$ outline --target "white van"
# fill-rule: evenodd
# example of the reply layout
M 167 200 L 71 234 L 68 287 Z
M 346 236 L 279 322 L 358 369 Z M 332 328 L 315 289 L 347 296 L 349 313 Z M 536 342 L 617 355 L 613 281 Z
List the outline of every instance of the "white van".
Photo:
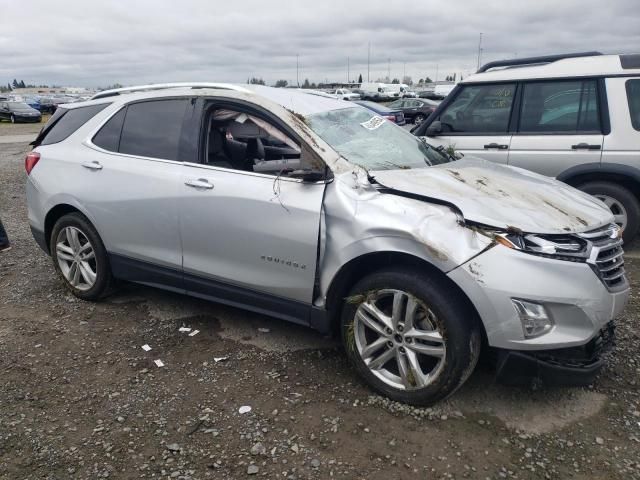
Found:
M 373 82 L 369 82 L 365 83 L 362 83 L 360 88 L 363 92 L 362 96 L 364 100 L 391 100 L 399 98 L 400 96 L 398 91 L 395 92 L 391 89 L 389 84 Z
M 405 98 L 416 98 L 416 93 L 411 91 L 409 85 L 400 83 L 401 84 L 386 84 L 389 90 L 393 92 L 398 94 L 398 97 Z

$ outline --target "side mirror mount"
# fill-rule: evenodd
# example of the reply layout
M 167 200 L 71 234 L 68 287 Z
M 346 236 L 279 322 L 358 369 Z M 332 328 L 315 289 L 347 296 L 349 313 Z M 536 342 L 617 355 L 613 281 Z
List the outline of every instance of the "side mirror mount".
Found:
M 287 174 L 287 177 L 300 179 L 304 182 L 308 182 L 313 183 L 325 180 L 326 175 L 324 170 L 306 169 L 301 169 L 299 170 L 295 170 Z
M 429 125 L 426 131 L 426 136 L 430 136 L 431 137 L 440 135 L 443 131 L 442 127 L 442 123 L 439 121 L 435 121 Z

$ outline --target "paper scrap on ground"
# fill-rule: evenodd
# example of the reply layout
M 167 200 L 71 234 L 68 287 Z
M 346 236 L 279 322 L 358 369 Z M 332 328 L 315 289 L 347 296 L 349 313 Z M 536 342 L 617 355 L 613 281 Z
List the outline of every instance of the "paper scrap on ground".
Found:
M 241 406 L 239 409 L 239 413 L 242 414 L 250 412 L 252 408 L 251 406 Z
M 197 330 L 193 330 L 190 334 L 189 332 L 189 336 L 192 337 L 196 335 L 201 331 Z
M 270 329 L 268 328 L 258 328 L 258 331 L 264 333 L 269 333 L 270 331 Z
M 158 359 L 157 359 L 155 361 L 154 359 L 154 363 L 158 366 L 156 367 L 164 367 L 164 364 L 162 360 Z
M 144 351 L 148 351 L 147 352 L 151 350 L 151 347 L 147 344 L 146 344 L 141 347 Z
M 227 356 L 223 357 L 214 357 L 214 361 L 217 363 L 219 362 L 228 360 L 229 357 Z
M 180 327 L 179 330 L 181 332 L 190 332 L 191 330 L 191 328 L 189 327 Z

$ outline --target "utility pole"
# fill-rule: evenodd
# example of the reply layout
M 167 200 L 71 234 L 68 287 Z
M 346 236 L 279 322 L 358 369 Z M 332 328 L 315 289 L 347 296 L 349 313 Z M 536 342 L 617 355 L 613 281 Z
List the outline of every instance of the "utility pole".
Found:
M 402 82 L 400 83 L 404 82 L 404 80 L 406 77 L 406 62 L 404 62 L 403 71 L 403 75 Z
M 390 58 L 388 58 L 388 74 L 387 76 L 388 82 L 391 82 L 390 69 Z
M 347 85 L 350 81 L 350 57 L 348 57 L 347 60 Z
M 369 41 L 368 48 L 368 54 L 367 73 L 367 82 L 370 82 L 370 60 L 371 48 L 371 44 Z
M 299 80 L 299 54 L 297 54 L 296 57 L 296 81 L 298 89 L 300 87 Z
M 435 82 L 438 82 L 438 70 L 439 66 L 440 65 L 436 64 L 436 69 Z
M 479 71 L 480 67 L 481 58 L 482 50 L 482 37 L 483 33 L 481 32 L 479 35 L 478 53 L 477 56 L 477 68 Z

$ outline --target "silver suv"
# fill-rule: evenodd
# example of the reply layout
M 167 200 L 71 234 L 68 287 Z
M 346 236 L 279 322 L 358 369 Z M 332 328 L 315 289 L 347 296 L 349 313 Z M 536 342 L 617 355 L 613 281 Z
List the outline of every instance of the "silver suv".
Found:
M 61 107 L 43 129 L 26 159 L 29 218 L 35 240 L 50 256 L 64 284 L 80 299 L 97 300 L 110 293 L 115 279 L 137 282 L 251 310 L 340 335 L 350 361 L 370 387 L 394 399 L 424 406 L 454 392 L 471 375 L 483 347 L 496 355 L 498 379 L 507 382 L 589 383 L 601 366 L 600 351 L 611 340 L 612 320 L 623 308 L 629 295 L 619 229 L 601 202 L 558 181 L 526 171 L 469 158 L 453 162 L 448 155 L 364 108 L 346 102 L 289 89 L 207 84 L 150 86 L 104 92 L 89 101 Z
M 422 126 L 414 130 L 415 134 L 428 136 L 430 142 L 498 163 L 521 167 L 553 177 L 599 198 L 611 209 L 617 224 L 621 226 L 625 242 L 629 242 L 640 231 L 640 55 L 600 55 L 596 51 L 580 54 L 558 55 L 491 62 L 482 67 L 477 74 L 464 79 Z

